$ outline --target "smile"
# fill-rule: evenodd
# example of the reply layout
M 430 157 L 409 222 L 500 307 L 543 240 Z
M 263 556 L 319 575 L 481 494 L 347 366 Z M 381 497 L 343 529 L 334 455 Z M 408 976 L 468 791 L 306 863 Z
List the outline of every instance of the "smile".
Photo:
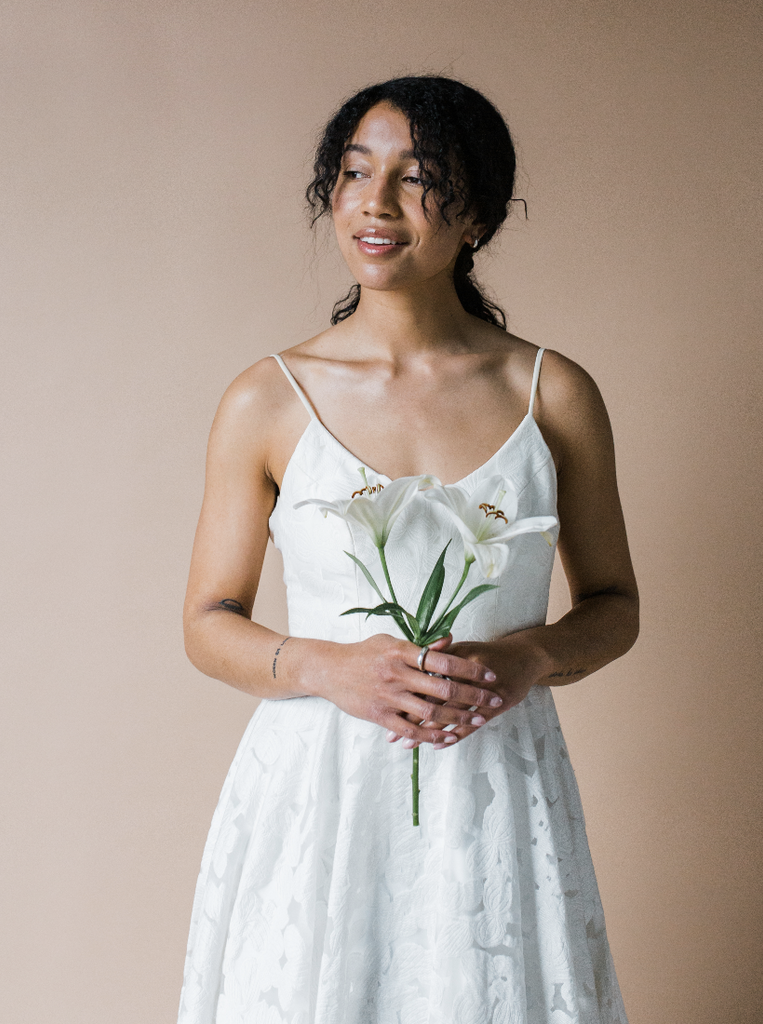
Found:
M 389 257 L 397 250 L 406 246 L 407 242 L 399 240 L 393 237 L 377 235 L 371 233 L 353 236 L 360 252 L 370 257 L 378 259 Z

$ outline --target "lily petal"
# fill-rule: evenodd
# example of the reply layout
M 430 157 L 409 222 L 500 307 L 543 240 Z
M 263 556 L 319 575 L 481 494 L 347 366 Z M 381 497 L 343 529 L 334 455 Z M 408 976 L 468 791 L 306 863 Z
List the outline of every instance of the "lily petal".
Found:
M 448 485 L 427 491 L 425 497 L 442 505 L 453 520 L 464 542 L 466 556 L 475 560 L 481 573 L 488 579 L 496 578 L 507 567 L 509 555 L 507 545 L 514 537 L 531 532 L 548 533 L 558 522 L 553 516 L 542 516 L 517 519 L 518 505 L 518 494 L 511 481 L 499 475 L 494 475 L 479 482 L 470 494 L 461 485 Z
M 486 579 L 494 579 L 501 575 L 508 563 L 510 551 L 507 543 L 482 543 L 471 545 L 466 549 L 474 556 L 478 569 Z
M 370 496 L 362 495 L 355 498 L 338 500 L 333 502 L 320 499 L 307 499 L 295 504 L 295 509 L 311 503 L 317 506 L 325 516 L 330 512 L 344 519 L 355 523 L 368 533 L 377 547 L 382 549 L 386 544 L 392 527 L 403 510 L 413 499 L 420 489 L 441 486 L 438 479 L 429 475 L 420 475 L 400 478 L 391 482 Z
M 314 498 L 301 500 L 293 506 L 296 509 L 306 505 L 316 505 L 323 514 L 325 518 L 329 512 L 344 519 L 348 507 L 351 503 L 351 499 L 342 499 L 332 502 L 324 499 Z

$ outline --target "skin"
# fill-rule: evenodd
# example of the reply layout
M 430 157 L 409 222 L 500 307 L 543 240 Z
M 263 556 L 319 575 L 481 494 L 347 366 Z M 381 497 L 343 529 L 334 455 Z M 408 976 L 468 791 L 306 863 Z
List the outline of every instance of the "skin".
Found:
M 583 369 L 557 352 L 545 353 L 534 415 L 554 459 L 558 476 L 559 553 L 570 588 L 572 608 L 559 622 L 517 632 L 488 643 L 439 641 L 426 657 L 426 668 L 449 678 L 438 679 L 417 670 L 418 647 L 386 633 L 348 644 L 279 635 L 250 619 L 268 538 L 268 522 L 290 457 L 310 418 L 273 358 L 262 359 L 238 377 L 223 396 L 210 435 L 205 495 L 194 546 L 184 614 L 186 653 L 199 670 L 253 695 L 273 699 L 312 695 L 330 700 L 346 713 L 384 726 L 390 742 L 402 737 L 406 747 L 429 741 L 439 750 L 460 741 L 525 698 L 533 685 L 563 685 L 581 679 L 628 651 L 638 634 L 638 597 L 617 489 L 613 441 L 606 409 L 595 383 Z M 451 275 L 460 246 L 480 236 L 482 228 L 466 213 L 445 223 L 435 208 L 421 209 L 422 187 L 405 116 L 387 104 L 378 104 L 362 119 L 348 147 L 332 202 L 338 247 L 362 290 L 358 309 L 349 319 L 282 353 L 286 363 L 311 399 L 325 426 L 365 465 L 392 478 L 428 472 L 451 484 L 485 463 L 525 417 L 537 347 L 467 314 L 455 294 Z M 357 237 L 371 229 L 396 237 L 401 242 L 382 254 L 365 252 Z

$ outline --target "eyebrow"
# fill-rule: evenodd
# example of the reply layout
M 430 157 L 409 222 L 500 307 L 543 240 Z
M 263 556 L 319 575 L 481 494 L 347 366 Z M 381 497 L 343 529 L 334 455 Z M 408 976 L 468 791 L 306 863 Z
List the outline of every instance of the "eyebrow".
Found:
M 367 147 L 359 144 L 349 143 L 344 148 L 343 153 L 352 152 L 357 152 L 368 156 L 372 155 L 372 151 Z M 399 157 L 404 160 L 416 158 L 412 149 L 400 151 Z

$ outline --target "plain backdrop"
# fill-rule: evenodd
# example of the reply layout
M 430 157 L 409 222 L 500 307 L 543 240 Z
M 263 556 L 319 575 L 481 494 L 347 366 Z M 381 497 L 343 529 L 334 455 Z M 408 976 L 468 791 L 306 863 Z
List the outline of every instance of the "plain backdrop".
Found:
M 321 330 L 348 281 L 327 230 L 309 234 L 302 201 L 318 129 L 343 98 L 364 85 L 402 73 L 450 73 L 485 91 L 509 119 L 520 154 L 519 194 L 529 202 L 529 220 L 515 212 L 493 251 L 478 256 L 478 272 L 508 311 L 513 332 L 582 362 L 602 388 L 616 434 L 620 484 L 643 601 L 642 637 L 632 652 L 593 677 L 555 692 L 582 795 L 612 946 L 631 1024 L 747 1024 L 760 1009 L 761 434 L 761 7 L 745 2 L 578 0 L 252 2 L 226 0 L 7 0 L 1 3 L 0 99 L 2 170 L 2 651 L 2 1020 L 8 1024 L 171 1024 L 176 1013 L 193 891 L 207 829 L 228 766 L 254 706 L 252 699 L 200 675 L 184 658 L 180 616 L 191 543 L 202 492 L 206 436 L 223 389 L 245 366 Z M 254 616 L 274 628 L 286 629 L 278 554 L 270 549 Z M 566 609 L 565 582 L 556 576 L 550 617 Z

